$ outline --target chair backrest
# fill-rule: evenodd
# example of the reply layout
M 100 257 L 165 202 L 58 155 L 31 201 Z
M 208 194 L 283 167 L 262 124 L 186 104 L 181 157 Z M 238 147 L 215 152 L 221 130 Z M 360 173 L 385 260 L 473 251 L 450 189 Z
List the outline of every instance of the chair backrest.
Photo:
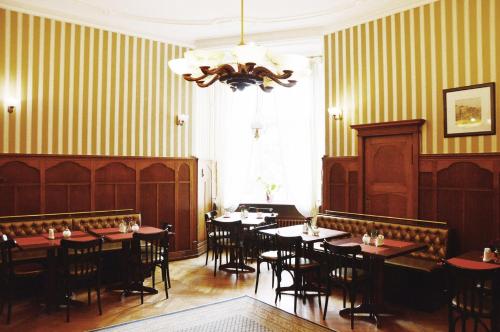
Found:
M 11 270 L 13 262 L 12 259 L 12 250 L 16 245 L 15 241 L 9 237 L 5 234 L 1 234 L 3 235 L 0 238 L 0 260 L 1 258 L 0 267 L 0 272 L 6 272 Z
M 217 211 L 213 210 L 212 211 L 206 212 L 204 215 L 205 218 L 205 222 L 210 221 L 217 215 Z
M 242 225 L 241 220 L 234 221 L 230 222 L 223 222 L 212 220 L 212 224 L 214 237 L 213 237 L 216 245 L 223 246 L 231 244 L 239 243 L 242 238 Z
M 265 219 L 265 225 L 273 224 L 277 224 L 277 216 L 276 214 L 273 216 L 266 216 Z
M 302 236 L 297 236 L 289 237 L 276 234 L 275 237 L 275 243 L 277 252 L 278 262 L 278 266 L 281 266 L 283 264 L 297 264 L 303 253 L 302 242 Z
M 490 288 L 492 284 L 500 285 L 500 273 L 499 269 L 486 270 L 468 269 L 455 266 L 444 261 L 444 263 L 447 273 L 447 288 L 449 299 L 449 304 L 462 313 L 469 315 L 477 314 L 481 316 L 491 309 L 493 303 L 491 302 L 493 298 L 500 298 L 500 290 L 496 287 Z M 496 308 L 498 315 L 500 308 Z
M 323 243 L 327 259 L 325 260 L 328 266 L 326 271 L 329 271 L 329 275 L 334 278 L 341 281 L 347 281 L 349 276 L 353 282 L 356 282 L 358 278 L 358 273 L 359 262 L 356 256 L 362 253 L 361 245 L 344 246 L 334 245 L 329 243 L 325 240 Z
M 257 226 L 251 230 L 250 235 L 247 240 L 251 241 L 250 244 L 260 252 L 270 250 L 274 250 L 275 246 L 275 237 L 276 236 L 260 232 L 262 230 L 277 228 L 278 227 L 277 223 L 273 223 L 267 224 L 259 226 Z
M 168 231 L 164 230 L 159 232 L 150 234 L 145 234 L 137 232 L 133 234 L 132 245 L 132 254 L 134 262 L 148 268 L 158 264 L 164 259 L 168 252 Z
M 84 241 L 72 239 L 61 239 L 61 249 L 63 266 L 66 276 L 71 275 L 82 278 L 88 276 L 92 276 L 100 272 L 101 266 L 101 257 L 103 238 L 97 238 Z

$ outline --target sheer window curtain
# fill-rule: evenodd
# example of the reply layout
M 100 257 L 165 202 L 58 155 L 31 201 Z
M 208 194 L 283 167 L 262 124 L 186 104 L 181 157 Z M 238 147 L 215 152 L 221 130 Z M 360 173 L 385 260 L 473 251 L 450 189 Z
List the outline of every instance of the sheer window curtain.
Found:
M 321 162 L 324 151 L 324 130 L 325 126 L 323 70 L 321 58 L 313 58 L 311 62 L 311 75 L 301 78 L 295 87 L 291 88 L 276 87 L 271 93 L 265 93 L 256 87 L 248 88 L 243 91 L 232 92 L 226 85 L 216 84 L 206 89 L 195 89 L 196 129 L 197 134 L 195 151 L 200 158 L 217 160 L 217 176 L 218 182 L 217 205 L 226 208 L 234 207 L 243 202 L 266 203 L 265 184 L 275 184 L 279 187 L 273 194 L 272 199 L 274 203 L 294 204 L 303 215 L 310 215 L 316 208 L 321 198 Z M 251 124 L 257 118 L 263 125 L 259 138 L 255 139 Z

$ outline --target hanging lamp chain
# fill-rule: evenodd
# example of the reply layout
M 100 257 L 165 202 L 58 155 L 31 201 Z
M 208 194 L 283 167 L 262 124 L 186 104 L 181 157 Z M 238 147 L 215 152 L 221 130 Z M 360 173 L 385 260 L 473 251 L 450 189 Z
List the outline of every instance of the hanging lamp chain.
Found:
M 241 0 L 241 25 L 240 40 L 240 44 L 238 45 L 245 45 L 244 38 L 244 0 Z

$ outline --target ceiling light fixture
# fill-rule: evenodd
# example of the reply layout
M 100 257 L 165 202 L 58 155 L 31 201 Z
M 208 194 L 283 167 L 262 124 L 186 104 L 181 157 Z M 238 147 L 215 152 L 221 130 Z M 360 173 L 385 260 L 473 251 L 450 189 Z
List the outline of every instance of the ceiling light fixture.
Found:
M 169 68 L 177 74 L 182 75 L 185 80 L 195 82 L 201 88 L 207 87 L 218 81 L 229 85 L 233 91 L 242 90 L 251 85 L 257 85 L 265 92 L 270 92 L 276 84 L 285 87 L 293 87 L 297 81 L 290 78 L 294 72 L 290 69 L 295 67 L 295 73 L 308 70 L 308 58 L 296 55 L 278 55 L 271 52 L 266 48 L 252 44 L 244 44 L 244 4 L 241 0 L 241 22 L 240 43 L 230 51 L 197 50 L 187 51 L 184 58 L 169 60 Z

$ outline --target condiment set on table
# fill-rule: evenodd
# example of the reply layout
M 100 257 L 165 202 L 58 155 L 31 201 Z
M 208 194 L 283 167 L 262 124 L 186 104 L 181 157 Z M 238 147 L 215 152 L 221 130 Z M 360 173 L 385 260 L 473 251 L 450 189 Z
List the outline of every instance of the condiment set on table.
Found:
M 49 228 L 48 231 L 48 239 L 53 240 L 55 239 L 55 229 L 53 228 Z M 68 238 L 71 237 L 71 231 L 66 227 L 62 233 L 62 234 L 64 238 Z
M 136 232 L 140 229 L 139 225 L 136 223 L 128 222 L 130 223 L 121 222 L 119 225 L 119 232 L 122 233 L 128 233 L 129 231 Z
M 307 221 L 303 226 L 303 233 L 312 236 L 319 236 L 320 231 L 316 225 L 311 226 Z
M 483 261 L 486 262 L 496 261 L 499 257 L 500 259 L 500 250 L 498 249 L 495 251 L 488 247 L 486 247 L 485 249 L 484 247 L 483 257 Z
M 377 247 L 383 246 L 384 242 L 384 236 L 381 234 L 378 235 L 374 234 L 371 236 L 366 233 L 365 233 L 362 238 L 362 240 L 363 244 L 367 245 L 371 245 L 372 244 L 376 246 Z

